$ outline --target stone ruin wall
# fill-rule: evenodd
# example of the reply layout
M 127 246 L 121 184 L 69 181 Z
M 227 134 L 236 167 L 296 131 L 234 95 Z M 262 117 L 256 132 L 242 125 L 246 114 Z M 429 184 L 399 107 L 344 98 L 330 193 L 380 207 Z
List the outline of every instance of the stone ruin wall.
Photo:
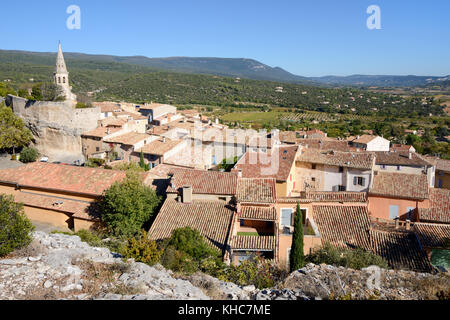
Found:
M 53 162 L 54 160 L 66 162 L 78 160 L 85 160 L 82 151 L 81 134 L 96 128 L 100 119 L 100 108 L 96 107 L 95 108 L 75 109 L 75 103 L 71 101 L 58 102 L 36 101 L 9 95 L 6 100 L 6 104 L 12 108 L 15 114 L 21 117 L 34 136 L 34 145 L 42 155 L 48 156 Z

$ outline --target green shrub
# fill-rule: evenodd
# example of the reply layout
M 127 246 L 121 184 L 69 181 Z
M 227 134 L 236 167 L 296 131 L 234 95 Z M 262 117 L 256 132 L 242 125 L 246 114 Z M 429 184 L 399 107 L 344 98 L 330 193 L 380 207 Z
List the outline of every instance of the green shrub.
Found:
M 387 269 L 389 264 L 381 257 L 359 248 L 355 249 L 338 248 L 326 242 L 323 246 L 315 250 L 309 255 L 306 256 L 306 263 L 323 264 L 321 263 L 337 266 L 341 266 L 358 270 L 369 266 L 374 265 Z
M 175 249 L 183 252 L 187 254 L 195 259 L 199 261 L 206 258 L 211 256 L 216 257 L 220 254 L 210 247 L 206 242 L 201 234 L 196 230 L 187 227 L 174 230 L 170 239 L 169 245 L 174 247 Z
M 103 159 L 94 158 L 90 158 L 86 163 L 85 166 L 88 167 L 99 167 L 104 165 L 105 164 L 105 160 Z
M 4 256 L 10 253 L 16 249 L 19 249 L 28 245 L 32 239 L 30 234 L 34 229 L 34 227 L 24 213 L 22 204 L 15 203 L 13 197 L 8 195 L 0 195 L 0 256 Z
M 131 172 L 127 172 L 127 178 L 123 181 L 114 183 L 109 189 L 105 191 L 103 198 L 100 204 L 102 211 L 102 219 L 110 233 L 115 236 L 119 237 L 123 236 L 128 237 L 132 237 L 139 233 L 145 223 L 149 221 L 160 202 L 160 198 L 152 188 L 143 184 L 141 178 L 135 173 Z
M 20 154 L 20 161 L 24 163 L 27 163 L 34 162 L 38 159 L 39 153 L 37 150 L 37 149 L 30 147 L 25 147 Z
M 134 258 L 135 261 L 153 265 L 159 262 L 163 251 L 158 249 L 156 242 L 149 239 L 146 230 L 142 230 L 140 235 L 137 237 L 130 238 L 127 243 L 124 247 L 122 251 L 122 255 L 126 258 Z
M 260 289 L 272 287 L 275 285 L 275 282 L 280 280 L 286 276 L 285 272 L 279 269 L 272 263 L 264 259 L 257 256 L 252 257 L 254 258 L 242 261 L 238 266 L 231 265 L 223 268 L 217 272 L 216 277 L 221 280 L 235 283 L 242 286 L 253 285 Z

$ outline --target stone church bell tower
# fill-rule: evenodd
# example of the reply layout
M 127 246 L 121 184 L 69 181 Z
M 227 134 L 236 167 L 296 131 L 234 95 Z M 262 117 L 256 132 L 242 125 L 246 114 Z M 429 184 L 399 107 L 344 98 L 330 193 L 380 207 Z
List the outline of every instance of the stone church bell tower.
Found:
M 72 88 L 69 83 L 69 73 L 67 70 L 64 58 L 61 47 L 61 42 L 59 45 L 57 56 L 56 65 L 56 69 L 54 73 L 54 83 L 59 87 L 66 98 L 66 100 L 70 100 L 75 101 L 77 96 L 71 92 Z

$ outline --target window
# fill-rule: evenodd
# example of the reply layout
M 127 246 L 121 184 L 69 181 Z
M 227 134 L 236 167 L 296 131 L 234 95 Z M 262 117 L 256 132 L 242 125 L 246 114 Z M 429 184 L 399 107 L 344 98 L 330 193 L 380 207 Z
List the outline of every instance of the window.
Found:
M 342 173 L 344 168 L 343 167 L 339 167 L 339 173 Z
M 354 180 L 354 185 L 356 185 L 365 186 L 365 182 L 366 178 L 362 177 L 356 177 L 355 175 Z
M 58 77 L 58 83 L 61 83 L 61 79 L 62 78 Z
M 64 76 L 63 79 L 63 83 L 66 83 L 65 78 Z
M 311 178 L 314 183 L 316 180 L 316 179 L 317 178 L 313 177 Z
M 399 206 L 397 205 L 390 205 L 389 208 L 389 218 L 391 219 L 395 219 L 399 217 Z
M 98 147 L 96 147 L 96 151 L 99 152 L 100 148 Z
M 415 209 L 415 207 L 407 207 L 406 218 L 409 220 L 413 220 Z
M 315 170 L 316 168 L 316 164 L 312 164 L 312 169 Z
M 284 226 L 290 226 L 292 225 L 292 221 L 293 209 L 289 208 L 282 208 L 281 211 L 281 225 Z
M 346 191 L 346 186 L 339 185 L 338 187 L 338 191 L 343 192 L 341 191 Z
M 381 169 L 386 170 L 386 165 L 381 165 Z
M 397 165 L 397 171 L 400 171 L 401 170 L 401 166 L 399 165 Z

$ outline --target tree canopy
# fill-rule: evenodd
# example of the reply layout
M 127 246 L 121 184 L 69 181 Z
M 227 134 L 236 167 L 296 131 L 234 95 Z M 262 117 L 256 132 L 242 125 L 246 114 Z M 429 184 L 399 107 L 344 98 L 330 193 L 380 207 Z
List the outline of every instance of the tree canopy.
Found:
M 10 253 L 14 250 L 28 245 L 31 241 L 30 231 L 31 233 L 33 231 L 34 227 L 25 215 L 22 204 L 15 203 L 13 197 L 9 195 L 0 194 L 0 257 Z
M 25 125 L 22 119 L 14 114 L 11 108 L 7 107 L 3 105 L 0 105 L 0 149 L 13 149 L 14 153 L 16 148 L 24 147 L 28 145 L 31 141 L 33 137 L 29 129 L 25 127 Z
M 105 191 L 103 199 L 101 203 L 102 215 L 102 219 L 111 233 L 116 236 L 126 236 L 128 237 L 136 235 L 141 229 L 144 223 L 148 222 L 153 215 L 160 202 L 160 198 L 152 188 L 143 184 L 138 173 L 134 172 L 128 172 L 126 179 L 121 182 L 114 183 L 109 189 Z

